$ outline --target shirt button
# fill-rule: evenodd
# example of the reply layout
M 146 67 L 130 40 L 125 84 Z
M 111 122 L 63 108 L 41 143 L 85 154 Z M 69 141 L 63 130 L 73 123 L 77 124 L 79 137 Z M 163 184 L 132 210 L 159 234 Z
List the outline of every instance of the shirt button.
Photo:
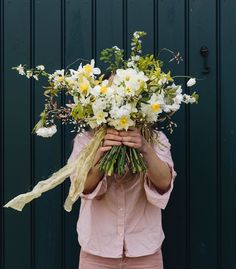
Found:
M 121 236 L 124 234 L 120 233 L 118 234 Z

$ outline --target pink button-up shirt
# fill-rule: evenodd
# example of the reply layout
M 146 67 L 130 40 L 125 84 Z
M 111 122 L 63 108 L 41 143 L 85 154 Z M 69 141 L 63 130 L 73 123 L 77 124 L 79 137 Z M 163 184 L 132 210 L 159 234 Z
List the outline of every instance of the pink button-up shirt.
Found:
M 161 210 L 165 208 L 168 202 L 173 186 L 174 180 L 177 174 L 174 168 L 170 150 L 171 145 L 164 133 L 160 131 L 159 134 L 160 143 L 153 146 L 158 157 L 170 167 L 172 175 L 171 185 L 168 191 L 164 194 L 160 194 L 145 173 L 133 175 L 127 169 L 124 178 L 129 180 L 121 182 L 121 178 L 114 176 L 104 176 L 92 193 L 86 194 L 81 193 L 81 203 L 80 212 L 77 224 L 78 240 L 83 250 L 92 254 L 104 257 L 118 258 L 122 257 L 123 251 L 127 257 L 135 257 L 148 255 L 153 253 L 160 249 L 164 239 L 164 235 L 162 227 Z M 68 161 L 73 160 L 90 140 L 93 135 L 89 132 L 85 132 L 82 136 L 77 135 L 74 140 L 74 147 Z M 73 174 L 70 178 L 73 180 Z

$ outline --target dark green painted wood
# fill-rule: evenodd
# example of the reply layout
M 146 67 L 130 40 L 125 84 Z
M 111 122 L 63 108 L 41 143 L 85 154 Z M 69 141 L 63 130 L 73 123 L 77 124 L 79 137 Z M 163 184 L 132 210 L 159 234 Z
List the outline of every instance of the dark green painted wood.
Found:
M 35 202 L 35 269 L 44 268 L 63 268 L 62 243 L 62 215 L 61 208 L 62 204 L 61 197 L 61 186 L 47 193 Z M 60 68 L 61 64 L 61 4 L 60 0 L 54 0 L 50 1 L 43 0 L 35 2 L 35 65 L 44 64 L 49 71 Z M 39 137 L 35 137 L 34 154 L 35 159 L 34 174 L 36 179 L 46 178 L 61 167 L 61 140 L 60 129 L 58 132 L 52 139 L 43 139 Z M 38 120 L 38 116 L 43 107 L 44 96 L 42 94 L 42 89 L 43 81 L 35 84 L 35 96 L 34 100 L 35 106 L 35 120 Z M 52 12 L 44 12 L 47 10 Z
M 92 1 L 80 1 L 74 0 L 72 1 L 66 1 L 66 22 L 65 37 L 66 44 L 65 48 L 66 60 L 66 66 L 74 62 L 76 59 L 81 58 L 86 60 L 90 60 L 92 56 L 92 24 Z M 79 245 L 77 237 L 78 237 L 76 229 L 77 220 L 78 220 L 80 206 L 80 202 L 78 201 L 73 205 L 73 210 L 69 213 L 65 213 L 65 254 L 64 252 L 65 260 L 65 268 L 70 268 L 74 269 L 78 268 L 79 258 Z M 76 134 L 70 132 L 71 128 L 68 127 L 66 134 L 66 160 L 71 153 L 73 145 L 73 139 Z M 66 183 L 65 194 L 66 194 L 62 202 L 63 204 L 69 189 L 69 179 Z M 79 61 L 70 67 L 76 69 L 81 61 Z
M 96 45 L 96 53 L 95 55 L 98 65 L 102 67 L 105 72 L 104 67 L 105 67 L 98 57 L 104 48 L 111 47 L 115 44 L 120 48 L 123 48 L 123 20 L 124 22 L 123 13 L 123 5 L 122 1 L 100 0 L 96 6 L 96 25 L 95 29 Z
M 217 131 L 217 117 L 217 104 L 216 100 L 217 96 L 216 87 L 216 26 L 216 2 L 213 0 L 202 3 L 202 1 L 190 1 L 189 11 L 189 69 L 190 73 L 204 78 L 204 80 L 198 82 L 198 86 L 201 97 L 201 101 L 198 106 L 194 106 L 190 108 L 190 172 L 190 226 L 191 258 L 190 262 L 191 268 L 201 269 L 213 269 L 217 268 L 217 186 Z M 203 60 L 199 55 L 199 51 L 202 45 L 206 45 L 210 51 L 208 63 L 212 69 L 210 75 L 203 76 L 201 72 L 203 68 Z M 212 12 L 209 18 L 209 9 Z
M 28 81 L 16 76 L 14 71 L 11 70 L 11 67 L 23 62 L 29 63 L 29 56 L 28 52 L 30 48 L 29 35 L 29 31 L 30 27 L 28 13 L 29 15 L 29 1 L 19 2 L 9 2 L 5 1 L 4 6 L 4 71 L 4 90 L 4 107 L 4 128 L 3 132 L 4 138 L 4 179 L 4 197 L 6 202 L 18 193 L 30 188 L 31 184 L 30 171 L 30 109 L 28 105 L 30 102 L 30 85 Z M 16 265 L 20 268 L 30 269 L 30 249 L 31 245 L 30 220 L 30 206 L 20 214 L 16 211 L 6 210 L 4 213 L 4 258 L 4 269 L 13 269 Z
M 235 75 L 235 69 L 234 67 L 236 58 L 234 52 L 236 44 L 236 37 L 232 30 L 235 29 L 236 21 L 235 15 L 236 3 L 235 1 L 221 1 L 219 7 L 220 17 L 220 37 L 219 50 L 220 54 L 219 71 L 220 76 L 218 81 L 221 88 L 221 113 L 220 117 L 221 123 L 220 135 L 221 149 L 221 175 L 222 201 L 221 205 L 222 213 L 221 219 L 222 223 L 222 231 L 221 238 L 222 242 L 221 246 L 222 254 L 222 268 L 236 268 L 236 261 L 235 248 L 236 236 L 235 232 L 236 220 L 235 216 L 236 208 L 236 200 L 235 196 L 236 184 L 236 137 L 235 139 L 236 131 L 236 116 L 233 108 L 236 95 L 236 93 L 232 84 L 232 79 Z
M 236 24 L 234 13 L 236 5 L 233 1 L 165 0 L 54 0 L 10 1 L 2 0 L 0 8 L 1 20 L 0 42 L 1 130 L 1 191 L 1 204 L 14 196 L 32 188 L 37 181 L 47 177 L 65 163 L 71 152 L 75 133 L 70 133 L 70 127 L 63 128 L 49 141 L 29 134 L 37 119 L 44 100 L 41 87 L 45 82 L 31 82 L 18 76 L 10 68 L 24 62 L 30 65 L 45 64 L 49 71 L 67 66 L 78 58 L 89 59 L 94 58 L 100 64 L 98 55 L 102 49 L 113 45 L 117 45 L 129 52 L 131 35 L 136 30 L 144 30 L 149 34 L 144 40 L 144 52 L 155 53 L 163 47 L 167 47 L 175 51 L 180 51 L 185 61 L 179 65 L 172 64 L 165 66 L 172 69 L 175 75 L 189 73 L 203 78 L 197 86 L 201 96 L 199 105 L 182 108 L 174 118 L 178 125 L 173 135 L 168 135 L 172 146 L 173 157 L 178 174 L 169 204 L 163 214 L 163 223 L 166 236 L 163 248 L 165 269 L 181 268 L 186 269 L 236 269 L 234 250 L 236 240 L 234 230 L 236 201 L 234 196 L 236 172 L 235 143 L 235 115 L 232 111 L 235 94 L 232 86 L 235 58 L 233 51 L 235 44 L 235 37 L 230 29 L 234 29 Z M 1 250 L 2 269 L 14 268 L 35 269 L 55 268 L 68 269 L 77 268 L 79 259 L 79 245 L 77 240 L 76 225 L 79 213 L 79 200 L 71 213 L 64 212 L 63 206 L 69 186 L 69 178 L 64 185 L 53 190 L 26 207 L 21 213 L 1 208 L 1 229 L 2 233 Z M 207 45 L 210 50 L 208 62 L 211 69 L 210 75 L 201 75 L 203 61 L 198 51 L 202 45 Z M 163 59 L 168 60 L 168 55 L 164 52 Z M 12 168 L 12 162 L 16 162 L 16 167 Z M 71 67 L 76 69 L 78 62 Z M 61 103 L 66 102 L 62 96 Z
M 140 0 L 128 0 L 127 3 L 127 46 L 128 44 L 127 50 L 130 54 L 130 45 L 132 36 L 135 31 L 143 31 L 147 32 L 147 36 L 143 38 L 143 53 L 153 53 L 154 51 L 154 14 L 153 10 L 154 6 L 153 4 L 153 0 L 148 0 L 144 1 Z M 146 18 L 144 19 L 139 19 L 141 18 Z
M 187 166 L 187 147 L 186 143 L 187 133 L 186 119 L 185 115 L 186 111 L 184 106 L 174 117 L 174 119 L 178 126 L 172 135 L 167 135 L 172 145 L 172 153 L 177 173 L 177 176 L 174 189 L 168 206 L 163 213 L 163 224 L 166 237 L 164 244 L 163 254 L 166 267 L 171 269 L 177 263 L 179 268 L 188 268 L 189 248 L 188 213 L 188 203 L 186 203 L 189 194 L 188 191 Z M 184 1 L 162 0 L 164 1 L 159 1 L 157 8 L 157 40 L 158 50 L 165 48 L 169 48 L 175 52 L 180 52 L 185 61 L 179 64 L 173 62 L 167 66 L 172 70 L 174 75 L 185 74 L 185 68 L 186 59 L 185 50 L 185 41 L 186 37 L 185 30 L 185 5 Z M 163 52 L 160 57 L 167 62 L 173 57 L 169 53 Z M 179 83 L 185 83 L 182 78 Z M 163 29 L 169 29 L 167 31 Z

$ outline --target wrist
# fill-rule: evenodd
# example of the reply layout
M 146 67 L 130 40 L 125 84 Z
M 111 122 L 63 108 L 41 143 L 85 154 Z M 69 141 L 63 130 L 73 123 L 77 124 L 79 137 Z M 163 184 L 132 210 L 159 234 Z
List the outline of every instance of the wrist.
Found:
M 150 144 L 147 142 L 145 142 L 143 146 L 140 150 L 141 153 L 143 153 L 141 154 L 145 156 L 146 155 L 150 152 L 150 148 L 151 148 Z

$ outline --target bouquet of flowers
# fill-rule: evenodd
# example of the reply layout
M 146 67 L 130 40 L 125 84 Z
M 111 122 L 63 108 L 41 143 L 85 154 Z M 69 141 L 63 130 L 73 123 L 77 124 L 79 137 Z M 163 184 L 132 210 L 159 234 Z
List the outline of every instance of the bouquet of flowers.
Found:
M 131 54 L 128 59 L 124 59 L 124 51 L 116 46 L 101 51 L 101 60 L 108 65 L 109 75 L 101 74 L 101 70 L 95 66 L 95 60 L 85 64 L 80 63 L 78 69 L 58 70 L 51 74 L 47 73 L 44 66 L 40 65 L 33 69 L 28 69 L 24 66 L 13 67 L 22 75 L 38 80 L 41 75 L 48 79 L 48 86 L 44 87 L 45 91 L 46 101 L 44 109 L 40 115 L 40 119 L 32 131 L 43 137 L 50 137 L 57 132 L 56 124 L 60 122 L 74 126 L 73 131 L 81 133 L 89 127 L 96 130 L 94 137 L 81 153 L 75 161 L 66 165 L 48 179 L 39 182 L 31 192 L 17 196 L 6 205 L 18 210 L 22 210 L 23 206 L 46 191 L 60 184 L 73 173 L 77 175 L 71 185 L 70 190 L 64 206 L 67 211 L 71 210 L 73 204 L 78 198 L 82 191 L 87 175 L 99 146 L 105 134 L 106 128 L 112 127 L 118 130 L 127 130 L 131 127 L 138 127 L 143 135 L 150 143 L 157 139 L 151 129 L 158 122 L 166 122 L 166 127 L 171 133 L 175 124 L 170 117 L 180 108 L 181 103 L 197 103 L 198 95 L 195 91 L 190 95 L 183 93 L 182 86 L 175 83 L 170 71 L 166 73 L 162 70 L 163 62 L 152 54 L 142 55 L 142 39 L 147 33 L 139 31 L 134 33 L 131 44 Z M 125 171 L 125 163 L 134 174 L 146 171 L 146 165 L 142 155 L 138 150 L 123 145 L 115 146 L 102 157 L 99 163 L 99 168 L 106 174 L 110 176 L 114 174 L 123 175 Z M 56 99 L 62 91 L 70 98 L 65 106 L 58 106 Z M 181 61 L 182 59 L 179 53 L 175 54 L 168 50 L 173 56 L 171 60 Z M 186 86 L 193 86 L 196 82 L 195 78 L 190 77 Z

